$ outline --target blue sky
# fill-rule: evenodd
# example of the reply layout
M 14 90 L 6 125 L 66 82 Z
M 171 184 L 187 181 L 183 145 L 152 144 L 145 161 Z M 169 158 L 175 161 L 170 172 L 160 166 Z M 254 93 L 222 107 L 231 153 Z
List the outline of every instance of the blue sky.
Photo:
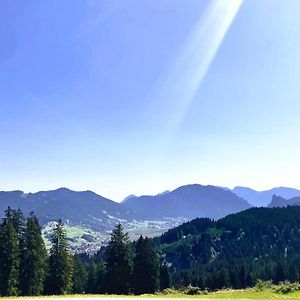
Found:
M 242 185 L 260 189 L 286 185 L 299 188 L 300 152 L 300 57 L 300 0 L 188 0 L 63 0 L 29 1 L 5 0 L 0 2 L 0 190 L 20 189 L 27 192 L 57 188 L 63 186 L 78 190 L 89 189 L 118 201 L 129 194 L 153 194 L 188 183 L 212 184 L 231 187 Z M 229 14 L 226 20 L 224 11 Z

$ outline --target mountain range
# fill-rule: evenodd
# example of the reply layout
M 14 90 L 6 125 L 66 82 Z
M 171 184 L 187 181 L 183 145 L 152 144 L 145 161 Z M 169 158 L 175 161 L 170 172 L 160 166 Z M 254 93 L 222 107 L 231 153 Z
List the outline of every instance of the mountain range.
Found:
M 294 197 L 300 196 L 300 190 L 288 188 L 276 188 L 266 191 L 260 192 L 244 187 L 237 187 L 231 190 L 225 188 L 208 185 L 193 184 L 182 186 L 172 191 L 166 191 L 160 194 L 152 196 L 129 196 L 120 203 L 108 199 L 90 191 L 77 192 L 64 188 L 51 191 L 43 191 L 35 193 L 25 193 L 21 191 L 0 192 L 0 213 L 3 215 L 5 209 L 9 206 L 14 209 L 20 208 L 27 216 L 32 210 L 37 215 L 42 226 L 54 220 L 61 219 L 65 222 L 75 226 L 89 227 L 100 232 L 109 232 L 117 223 L 130 224 L 149 224 L 150 220 L 162 221 L 167 220 L 169 228 L 178 224 L 179 220 L 190 220 L 197 217 L 208 217 L 212 219 L 219 219 L 229 214 L 239 212 L 254 206 L 282 206 L 293 205 L 300 200 Z M 271 198 L 275 193 L 277 198 Z
M 239 187 L 239 186 L 232 189 L 232 192 L 246 200 L 252 205 L 256 207 L 265 207 L 269 205 L 274 194 L 275 195 L 282 197 L 286 199 L 289 199 L 300 196 L 300 190 L 294 189 L 295 188 L 282 187 L 278 187 L 263 191 L 257 191 L 253 189 L 246 187 Z

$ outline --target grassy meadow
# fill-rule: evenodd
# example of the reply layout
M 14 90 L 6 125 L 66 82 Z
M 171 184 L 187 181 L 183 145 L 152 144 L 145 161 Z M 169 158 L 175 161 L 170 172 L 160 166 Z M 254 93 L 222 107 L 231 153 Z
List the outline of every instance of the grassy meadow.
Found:
M 100 299 L 121 298 L 133 299 L 137 298 L 150 299 L 170 299 L 174 298 L 179 299 L 181 298 L 186 299 L 229 299 L 238 299 L 242 300 L 253 299 L 269 300 L 270 299 L 286 299 L 293 300 L 300 299 L 300 293 L 299 291 L 286 294 L 279 294 L 272 291 L 259 291 L 252 289 L 248 289 L 244 290 L 227 290 L 209 293 L 204 295 L 188 295 L 179 293 L 167 294 L 146 295 L 136 296 L 130 296 L 108 295 L 76 295 L 54 296 L 28 297 L 4 297 L 0 299 L 4 300 L 9 299 L 9 300 L 18 299 L 47 299 L 45 298 L 54 299 L 82 299 L 86 300 L 91 299 Z

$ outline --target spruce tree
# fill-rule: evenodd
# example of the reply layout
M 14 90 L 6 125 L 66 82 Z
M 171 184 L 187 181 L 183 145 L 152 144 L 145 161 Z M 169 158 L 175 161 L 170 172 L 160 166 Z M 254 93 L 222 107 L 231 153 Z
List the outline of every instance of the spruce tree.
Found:
M 85 292 L 86 285 L 87 281 L 87 273 L 84 265 L 78 255 L 75 255 L 73 259 L 73 267 L 74 271 L 73 276 L 73 285 L 72 290 L 74 294 L 81 294 Z
M 227 271 L 223 266 L 219 272 L 218 271 L 217 280 L 217 288 L 221 289 L 226 288 L 230 286 L 230 279 Z
M 22 255 L 21 266 L 21 287 L 22 295 L 32 296 L 41 295 L 43 291 L 46 272 L 46 260 L 47 254 L 46 250 L 42 236 L 41 230 L 36 217 L 32 212 L 27 220 L 24 237 L 24 246 L 21 251 Z
M 101 294 L 105 293 L 105 280 L 106 272 L 105 265 L 102 260 L 98 266 L 97 267 L 97 282 L 96 287 L 97 293 Z
M 133 288 L 135 294 L 146 294 L 154 293 L 158 290 L 159 286 L 159 263 L 158 259 L 157 254 L 151 245 L 147 237 L 145 239 L 141 236 L 138 240 L 136 245 L 135 256 L 133 262 L 134 262 L 133 271 Z
M 106 288 L 108 293 L 113 294 L 128 294 L 130 291 L 131 274 L 132 268 L 131 257 L 130 244 L 128 234 L 123 232 L 123 226 L 119 223 L 114 229 L 111 235 L 111 238 L 106 249 L 106 270 L 107 268 L 106 277 Z
M 283 282 L 285 278 L 285 273 L 283 265 L 281 262 L 278 262 L 276 265 L 275 269 L 274 280 L 273 280 L 275 284 L 278 284 L 279 282 Z
M 14 225 L 9 215 L 8 218 L 5 218 L 2 224 L 0 230 L 0 294 L 3 296 L 15 296 L 19 295 L 19 268 L 20 264 L 19 249 L 18 237 Z
M 87 282 L 87 286 L 86 290 L 88 294 L 96 294 L 97 292 L 97 267 L 94 261 L 95 260 L 91 260 L 89 265 L 88 272 Z
M 242 264 L 239 269 L 239 275 L 238 273 L 239 277 L 239 288 L 246 288 L 247 286 L 247 273 L 246 268 L 244 264 Z
M 20 259 L 22 259 L 22 252 L 25 246 L 24 243 L 25 234 L 25 230 L 26 222 L 23 213 L 20 209 L 17 210 L 11 209 L 10 205 L 6 211 L 5 209 L 5 219 L 9 220 L 12 224 L 15 230 L 17 236 L 19 248 Z
M 235 289 L 238 288 L 239 285 L 238 284 L 239 281 L 237 277 L 238 276 L 236 268 L 232 267 L 233 268 L 230 268 L 229 272 L 229 276 L 230 286 Z
M 9 207 L 6 211 L 6 217 L 12 221 L 14 227 L 17 234 L 17 236 L 20 241 L 21 242 L 19 246 L 21 247 L 23 246 L 22 244 L 24 236 L 25 229 L 26 223 L 25 218 L 21 209 L 15 210 L 13 210 Z
M 72 290 L 72 276 L 73 272 L 72 263 L 72 259 L 69 253 L 68 248 L 65 231 L 61 220 L 60 219 L 56 226 L 53 230 L 51 241 L 52 245 L 51 245 L 49 261 L 48 273 L 46 285 L 46 290 L 48 294 L 58 295 L 70 293 Z
M 160 289 L 163 290 L 170 287 L 171 285 L 170 275 L 169 272 L 168 267 L 166 263 L 165 263 L 160 266 Z

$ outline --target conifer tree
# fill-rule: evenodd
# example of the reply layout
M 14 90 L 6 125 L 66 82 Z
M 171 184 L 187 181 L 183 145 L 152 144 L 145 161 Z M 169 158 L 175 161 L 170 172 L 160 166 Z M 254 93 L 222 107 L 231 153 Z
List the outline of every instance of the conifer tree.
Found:
M 11 219 L 12 222 L 14 227 L 17 234 L 18 239 L 22 242 L 23 242 L 24 235 L 26 223 L 25 218 L 21 209 L 15 210 L 13 210 L 9 207 L 6 211 L 6 217 L 10 219 Z M 22 247 L 22 243 L 21 242 L 19 246 Z
M 238 277 L 239 281 L 239 287 L 242 288 L 246 288 L 247 286 L 247 273 L 246 268 L 244 264 L 242 264 L 239 269 Z
M 230 279 L 228 273 L 226 269 L 222 267 L 220 271 L 218 272 L 217 279 L 217 287 L 220 289 L 224 288 L 229 287 L 230 283 Z
M 235 289 L 238 288 L 239 284 L 238 283 L 239 281 L 237 277 L 238 276 L 236 268 L 232 267 L 229 271 L 229 276 L 230 286 Z
M 73 287 L 72 289 L 73 293 L 77 294 L 81 294 L 85 292 L 85 290 L 87 282 L 87 274 L 86 269 L 84 265 L 78 256 L 79 255 L 75 255 L 73 259 L 73 267 L 74 271 L 73 276 Z
M 0 232 L 0 294 L 3 296 L 17 296 L 19 293 L 19 269 L 20 263 L 19 250 L 19 246 L 17 234 L 14 226 L 12 220 L 10 216 L 6 217 L 1 225 Z
M 169 272 L 168 267 L 166 263 L 165 263 L 160 266 L 160 289 L 163 290 L 170 287 L 171 285 L 170 275 Z
M 111 235 L 111 238 L 106 249 L 106 268 L 107 270 L 105 279 L 107 292 L 111 294 L 128 294 L 130 291 L 131 274 L 132 268 L 131 257 L 130 244 L 128 234 L 123 232 L 123 226 L 119 223 L 114 229 Z
M 93 259 L 92 261 L 91 259 L 88 270 L 87 285 L 87 293 L 90 294 L 96 294 L 97 292 L 97 267 Z
M 17 236 L 19 248 L 20 259 L 22 259 L 22 252 L 25 246 L 24 243 L 25 233 L 25 229 L 26 223 L 25 218 L 22 211 L 19 209 L 17 210 L 11 209 L 10 205 L 6 211 L 5 209 L 5 218 L 11 222 L 15 230 Z
M 273 280 L 275 284 L 279 284 L 277 283 L 284 281 L 285 277 L 285 273 L 283 265 L 281 262 L 278 262 L 276 265 L 274 277 L 274 280 Z
M 69 253 L 68 248 L 65 231 L 61 220 L 60 219 L 53 231 L 51 239 L 51 243 L 52 243 L 50 251 L 49 263 L 48 274 L 47 279 L 46 290 L 48 294 L 66 294 L 72 292 L 72 278 L 73 272 L 72 263 L 72 259 Z
M 96 286 L 97 293 L 101 294 L 105 293 L 105 281 L 106 271 L 105 266 L 103 262 L 103 260 L 97 267 L 97 288 Z
M 22 295 L 34 296 L 35 295 L 41 295 L 43 291 L 46 272 L 46 260 L 47 254 L 46 250 L 42 236 L 41 229 L 38 223 L 38 221 L 35 215 L 32 212 L 27 220 L 24 236 L 23 242 L 24 246 L 21 251 L 22 255 L 21 256 L 21 270 L 20 274 L 21 280 L 20 279 Z
M 144 239 L 141 235 L 136 244 L 135 256 L 133 262 L 134 263 L 133 270 L 133 283 L 134 293 L 137 294 L 155 293 L 159 287 L 159 264 L 157 254 L 151 245 L 147 237 Z

